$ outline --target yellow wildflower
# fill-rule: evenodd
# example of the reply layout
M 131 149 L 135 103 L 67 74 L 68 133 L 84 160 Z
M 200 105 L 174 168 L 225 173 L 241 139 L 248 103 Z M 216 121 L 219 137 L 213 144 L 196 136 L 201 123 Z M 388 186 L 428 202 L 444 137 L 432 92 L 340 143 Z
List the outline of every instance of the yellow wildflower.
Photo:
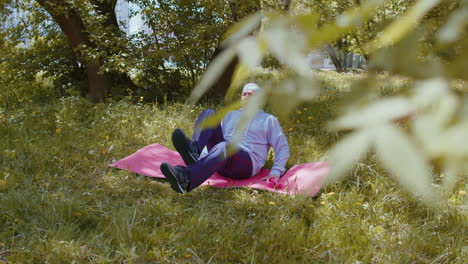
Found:
M 75 211 L 73 215 L 77 217 L 81 216 L 82 214 L 82 213 L 77 211 L 76 213 Z
M 54 131 L 57 133 L 61 133 L 62 130 L 59 128 L 58 128 Z
M 270 200 L 269 205 L 275 205 L 276 203 L 272 201 L 271 202 Z

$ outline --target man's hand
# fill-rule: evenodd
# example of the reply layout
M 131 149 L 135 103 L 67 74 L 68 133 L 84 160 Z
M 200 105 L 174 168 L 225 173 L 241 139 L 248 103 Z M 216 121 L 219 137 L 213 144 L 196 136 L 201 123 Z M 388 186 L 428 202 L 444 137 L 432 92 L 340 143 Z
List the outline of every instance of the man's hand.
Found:
M 279 184 L 279 177 L 269 174 L 271 175 L 266 176 L 260 179 L 265 181 L 269 184 L 267 185 L 272 185 L 269 187 L 272 187 L 276 189 L 280 189 L 282 188 L 282 184 Z
M 273 175 L 269 174 L 271 175 L 268 175 L 260 179 L 264 181 L 277 183 L 279 180 L 279 178 L 277 176 Z

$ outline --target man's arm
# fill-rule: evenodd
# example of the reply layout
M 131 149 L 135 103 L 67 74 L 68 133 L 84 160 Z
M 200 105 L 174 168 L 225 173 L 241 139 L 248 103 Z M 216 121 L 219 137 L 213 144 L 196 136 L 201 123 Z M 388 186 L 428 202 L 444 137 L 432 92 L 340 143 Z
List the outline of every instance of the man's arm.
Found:
M 270 172 L 270 176 L 275 176 L 278 180 L 284 173 L 286 164 L 290 156 L 288 142 L 278 121 L 275 117 L 271 116 L 268 121 L 268 140 L 269 144 L 273 147 L 275 154 L 275 158 L 273 166 Z

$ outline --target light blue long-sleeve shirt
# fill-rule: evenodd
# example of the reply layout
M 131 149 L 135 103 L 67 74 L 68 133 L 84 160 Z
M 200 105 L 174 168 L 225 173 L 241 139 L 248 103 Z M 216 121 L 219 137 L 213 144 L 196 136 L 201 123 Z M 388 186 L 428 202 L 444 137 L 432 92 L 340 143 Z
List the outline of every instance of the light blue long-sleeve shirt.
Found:
M 249 153 L 253 164 L 253 170 L 252 175 L 256 175 L 265 164 L 268 154 L 270 146 L 273 147 L 275 154 L 275 159 L 270 174 L 279 177 L 284 173 L 286 164 L 290 156 L 288 142 L 276 117 L 261 110 L 260 110 L 249 124 L 238 146 L 243 150 Z M 235 132 L 235 129 L 242 115 L 242 109 L 229 112 L 222 120 L 221 125 L 225 141 L 229 143 L 232 139 Z

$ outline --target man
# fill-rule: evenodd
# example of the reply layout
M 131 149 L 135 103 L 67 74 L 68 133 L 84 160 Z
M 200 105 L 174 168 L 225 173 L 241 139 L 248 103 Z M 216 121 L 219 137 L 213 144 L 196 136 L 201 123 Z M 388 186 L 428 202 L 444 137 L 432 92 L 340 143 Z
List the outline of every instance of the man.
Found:
M 181 129 L 176 129 L 172 136 L 173 145 L 180 154 L 187 166 L 172 166 L 167 163 L 163 163 L 160 168 L 175 191 L 179 193 L 184 193 L 192 190 L 200 185 L 216 172 L 225 177 L 236 179 L 250 178 L 258 173 L 265 163 L 270 146 L 274 148 L 275 154 L 274 164 L 269 175 L 262 179 L 276 183 L 285 171 L 285 166 L 289 157 L 289 148 L 287 140 L 277 119 L 272 115 L 260 110 L 249 124 L 238 146 L 239 150 L 231 156 L 227 156 L 226 147 L 232 139 L 237 125 L 242 115 L 242 109 L 229 112 L 217 127 L 200 131 L 199 126 L 205 119 L 214 114 L 214 110 L 208 109 L 201 113 L 196 122 L 192 141 L 187 137 Z M 249 83 L 242 88 L 242 102 L 261 89 L 257 84 Z

